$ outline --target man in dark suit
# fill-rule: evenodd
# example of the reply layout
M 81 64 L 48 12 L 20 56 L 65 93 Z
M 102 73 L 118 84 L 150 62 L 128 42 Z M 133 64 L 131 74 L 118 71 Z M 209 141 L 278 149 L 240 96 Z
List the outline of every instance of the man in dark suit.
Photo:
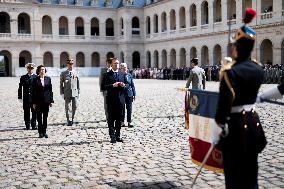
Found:
M 114 58 L 112 60 L 111 66 L 111 70 L 104 75 L 102 82 L 102 90 L 106 90 L 107 91 L 106 102 L 107 106 L 108 118 L 107 120 L 109 129 L 109 133 L 111 140 L 110 142 L 113 143 L 119 142 L 123 142 L 123 141 L 120 137 L 121 123 L 123 114 L 123 110 L 125 102 L 125 78 L 123 73 L 118 69 L 119 65 L 118 59 Z
M 26 129 L 29 130 L 31 125 L 33 130 L 37 129 L 36 126 L 36 113 L 34 109 L 32 107 L 32 90 L 31 92 L 32 82 L 35 77 L 36 79 L 36 75 L 32 73 L 35 65 L 33 63 L 29 63 L 25 66 L 27 69 L 27 74 L 21 76 L 18 91 L 18 98 L 23 104 L 24 114 L 24 118 Z M 30 117 L 30 112 L 32 112 L 32 120 Z
M 106 67 L 102 68 L 100 74 L 99 80 L 100 92 L 102 92 L 102 94 L 104 98 L 104 107 L 106 119 L 108 119 L 107 106 L 106 101 L 107 91 L 105 90 L 103 90 L 102 82 L 103 78 L 106 74 L 108 72 L 112 69 L 110 67 L 112 60 L 112 58 L 111 58 L 107 60 L 106 63 Z

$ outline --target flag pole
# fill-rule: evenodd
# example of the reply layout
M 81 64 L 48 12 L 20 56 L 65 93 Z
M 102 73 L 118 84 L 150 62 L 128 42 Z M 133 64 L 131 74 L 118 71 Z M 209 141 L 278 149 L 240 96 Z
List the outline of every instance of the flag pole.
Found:
M 197 179 L 197 178 L 201 172 L 202 169 L 210 156 L 210 154 L 211 154 L 213 150 L 215 145 L 212 143 L 204 159 L 203 160 L 201 165 L 193 181 L 191 185 L 191 187 L 192 189 L 194 185 Z

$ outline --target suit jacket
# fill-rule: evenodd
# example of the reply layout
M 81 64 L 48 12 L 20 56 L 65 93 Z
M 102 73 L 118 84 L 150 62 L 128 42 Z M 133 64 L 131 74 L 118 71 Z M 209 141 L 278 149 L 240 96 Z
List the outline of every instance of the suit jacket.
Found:
M 109 68 L 105 67 L 106 68 L 101 68 L 101 70 L 99 80 L 100 92 L 101 92 L 105 91 L 101 89 L 104 88 L 102 86 L 102 81 L 105 74 L 106 73 L 108 72 Z
M 18 91 L 18 99 L 23 99 L 23 106 L 28 105 L 32 103 L 32 83 L 33 79 L 37 77 L 37 75 L 33 74 L 30 76 L 27 74 L 21 76 Z
M 129 97 L 137 96 L 136 95 L 136 93 L 134 84 L 132 75 L 130 73 L 126 73 L 125 75 L 125 79 L 126 83 L 127 84 L 125 88 L 126 92 L 125 95 Z
M 70 73 L 67 69 L 66 71 L 63 71 L 60 76 L 60 93 L 61 95 L 64 94 L 64 98 L 78 97 L 80 92 L 79 79 L 79 78 L 75 72 L 73 70 L 71 76 Z
M 117 78 L 115 78 L 114 74 L 115 74 L 111 69 L 110 71 L 104 74 L 102 82 L 102 90 L 106 90 L 107 92 L 106 99 L 107 109 L 109 114 L 113 116 L 113 115 L 121 117 L 125 102 L 125 88 L 123 87 L 113 87 L 113 84 L 116 82 L 122 82 L 126 84 L 124 75 L 122 72 L 118 71 L 117 74 Z
M 36 104 L 38 106 L 44 105 L 48 105 L 54 102 L 53 100 L 53 96 L 52 87 L 51 78 L 47 76 L 44 77 L 44 86 L 42 86 L 39 75 L 33 80 L 32 87 L 32 104 Z
M 201 68 L 197 66 L 194 67 L 194 68 L 190 70 L 190 73 L 189 78 L 186 84 L 186 88 L 188 88 L 189 87 L 191 82 L 192 82 L 192 89 L 202 89 L 202 85 L 203 85 L 203 89 L 205 89 L 205 71 Z

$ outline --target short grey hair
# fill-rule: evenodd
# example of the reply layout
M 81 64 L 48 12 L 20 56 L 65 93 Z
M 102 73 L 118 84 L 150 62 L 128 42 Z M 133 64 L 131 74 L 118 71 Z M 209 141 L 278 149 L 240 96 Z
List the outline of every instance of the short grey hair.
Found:
M 121 68 L 123 66 L 127 68 L 127 64 L 125 63 L 121 63 L 120 66 Z

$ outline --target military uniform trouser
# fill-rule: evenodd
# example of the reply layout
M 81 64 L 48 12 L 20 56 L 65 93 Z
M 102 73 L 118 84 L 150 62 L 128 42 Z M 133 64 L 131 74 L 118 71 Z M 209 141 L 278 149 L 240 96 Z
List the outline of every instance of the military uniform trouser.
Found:
M 72 121 L 74 120 L 74 116 L 77 108 L 78 98 L 76 97 L 72 97 L 70 98 L 65 98 L 65 110 L 66 114 L 67 122 Z M 71 115 L 71 121 L 70 118 L 70 113 Z
M 41 134 L 46 134 L 47 125 L 47 121 L 49 109 L 49 104 L 42 104 L 41 106 L 37 105 L 36 109 L 38 125 L 38 133 Z
M 23 106 L 24 112 L 24 119 L 26 128 L 29 129 L 31 125 L 33 129 L 34 128 L 36 127 L 36 111 L 32 108 L 32 104 L 26 104 Z M 32 114 L 32 118 L 30 118 L 30 111 Z

